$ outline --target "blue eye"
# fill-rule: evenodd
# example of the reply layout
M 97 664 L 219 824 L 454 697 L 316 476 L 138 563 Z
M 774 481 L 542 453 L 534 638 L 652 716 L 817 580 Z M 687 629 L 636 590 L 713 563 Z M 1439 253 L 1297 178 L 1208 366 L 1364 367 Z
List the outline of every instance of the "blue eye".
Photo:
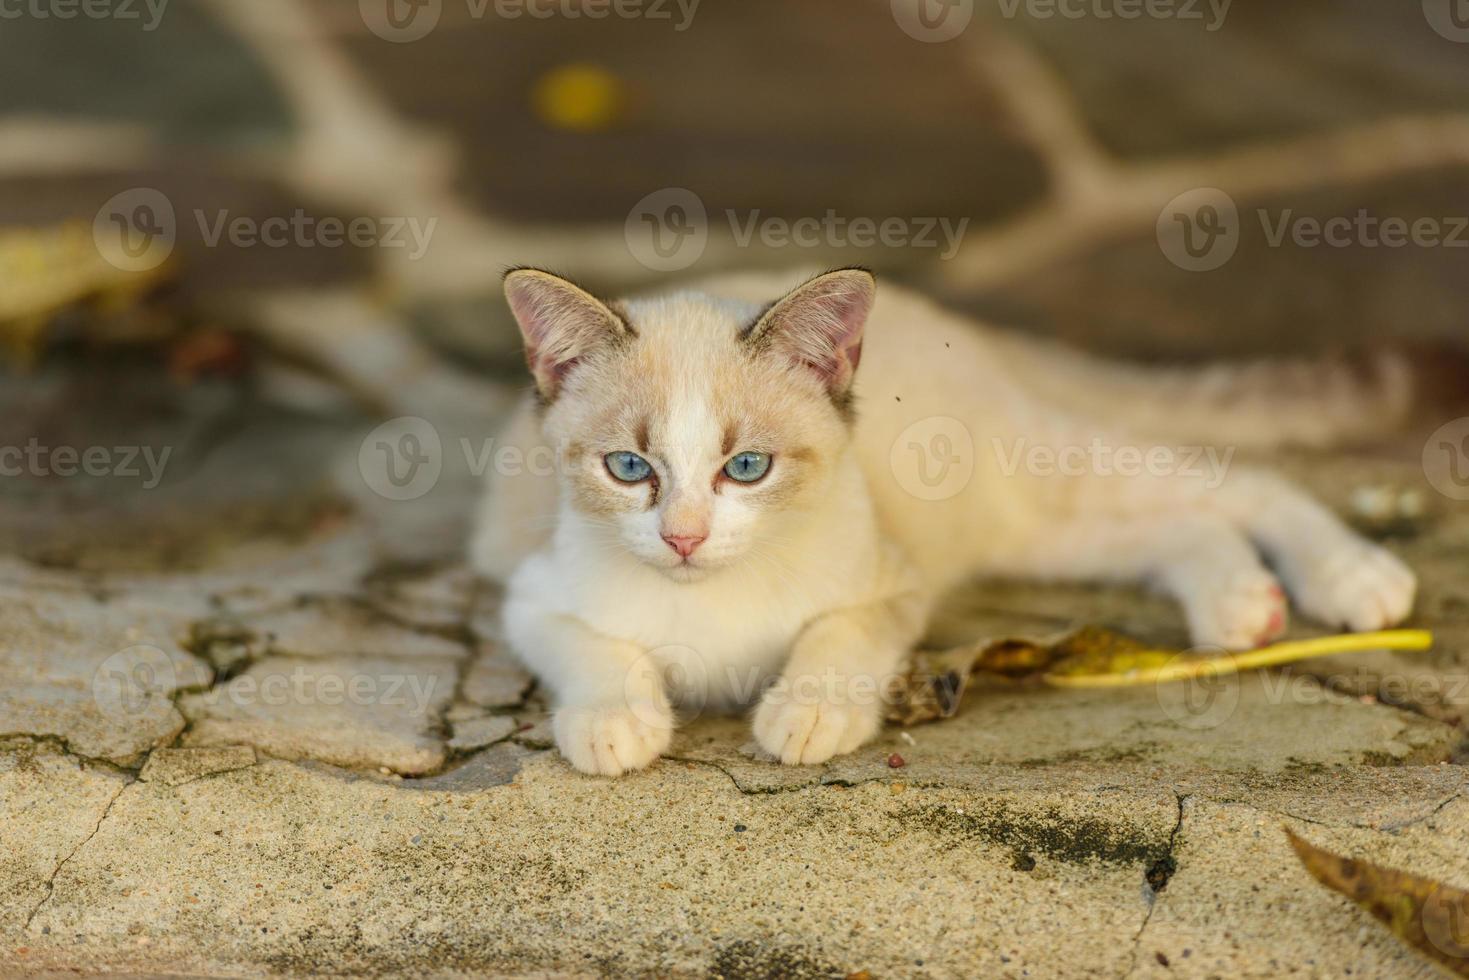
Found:
M 648 479 L 652 474 L 652 466 L 642 457 L 632 452 L 620 451 L 607 454 L 603 459 L 608 470 L 617 480 L 627 483 L 637 483 Z
M 752 483 L 761 479 L 769 470 L 772 458 L 767 454 L 759 452 L 742 452 L 731 458 L 724 467 L 724 472 L 730 479 L 743 483 Z

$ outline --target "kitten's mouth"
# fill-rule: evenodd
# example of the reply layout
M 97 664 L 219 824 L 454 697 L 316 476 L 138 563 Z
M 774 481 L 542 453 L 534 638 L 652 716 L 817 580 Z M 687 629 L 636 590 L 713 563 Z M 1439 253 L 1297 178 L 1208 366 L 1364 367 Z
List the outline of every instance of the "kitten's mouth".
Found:
M 683 559 L 672 565 L 661 565 L 657 567 L 675 581 L 684 582 L 690 582 L 698 580 L 705 576 L 712 570 L 712 566 L 695 562 L 692 557 Z

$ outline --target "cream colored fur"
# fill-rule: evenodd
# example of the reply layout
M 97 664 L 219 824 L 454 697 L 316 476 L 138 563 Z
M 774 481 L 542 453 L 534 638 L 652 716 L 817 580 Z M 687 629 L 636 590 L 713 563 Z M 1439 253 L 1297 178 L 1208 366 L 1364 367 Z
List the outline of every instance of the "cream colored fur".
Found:
M 510 645 L 556 696 L 555 735 L 563 755 L 582 771 L 611 775 L 646 766 L 667 749 L 679 707 L 752 705 L 756 741 L 786 764 L 815 763 L 856 748 L 880 727 L 883 687 L 921 636 L 934 598 L 969 577 L 985 574 L 1155 583 L 1182 603 L 1195 643 L 1239 650 L 1270 641 L 1286 628 L 1283 584 L 1306 614 L 1329 625 L 1367 631 L 1396 624 L 1411 612 L 1416 581 L 1396 557 L 1350 532 L 1327 510 L 1276 476 L 1239 466 L 1122 475 L 1096 463 L 1059 473 L 1035 462 L 1088 446 L 1147 449 L 1186 441 L 1269 443 L 1265 412 L 1245 426 L 1227 412 L 1214 412 L 1174 380 L 1181 411 L 1171 413 L 1144 376 L 993 333 L 906 290 L 884 284 L 870 309 L 848 418 L 840 352 L 824 372 L 811 366 L 813 329 L 840 332 L 829 306 L 873 289 L 867 273 L 847 269 L 811 281 L 778 314 L 800 337 L 755 353 L 740 334 L 802 280 L 764 274 L 720 277 L 679 293 L 607 306 L 544 272 L 512 272 L 506 287 L 526 335 L 544 406 L 528 397 L 501 440 L 506 445 L 553 447 L 562 462 L 555 476 L 491 475 L 470 554 L 480 572 L 506 582 L 505 629 Z M 620 486 L 601 463 L 607 451 L 638 451 L 639 438 L 660 473 L 658 489 Z M 754 488 L 717 480 L 727 456 L 748 448 L 772 453 L 771 473 Z M 1328 429 L 1305 400 L 1273 419 L 1282 441 Z M 659 532 L 709 535 L 686 565 Z M 931 466 L 958 465 L 967 477 L 933 489 Z M 1048 357 L 1068 384 L 1046 377 Z M 1108 399 L 1087 396 L 1089 379 Z

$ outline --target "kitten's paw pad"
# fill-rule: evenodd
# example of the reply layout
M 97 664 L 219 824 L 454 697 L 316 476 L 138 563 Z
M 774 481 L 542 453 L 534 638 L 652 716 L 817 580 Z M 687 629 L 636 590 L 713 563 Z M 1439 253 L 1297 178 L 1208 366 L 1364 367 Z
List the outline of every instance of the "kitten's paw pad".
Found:
M 1398 625 L 1412 613 L 1417 589 L 1416 575 L 1399 559 L 1384 548 L 1365 542 L 1355 542 L 1349 546 L 1340 548 L 1308 570 L 1301 578 L 1296 600 L 1305 612 L 1327 624 L 1357 632 L 1375 631 Z
M 633 708 L 618 706 L 570 707 L 557 711 L 553 719 L 553 731 L 558 749 L 572 766 L 582 772 L 594 775 L 612 776 L 647 767 L 669 748 L 674 725 L 671 713 L 662 706 L 644 705 Z
M 1275 641 L 1283 635 L 1288 625 L 1288 608 L 1285 593 L 1273 575 L 1261 569 L 1237 574 L 1203 592 L 1188 604 L 1187 609 L 1193 641 L 1196 645 L 1221 647 L 1229 652 L 1255 649 Z
M 851 752 L 874 736 L 880 727 L 880 706 L 825 702 L 805 703 L 767 699 L 756 710 L 753 721 L 753 733 L 760 747 L 787 765 L 817 765 L 835 756 Z

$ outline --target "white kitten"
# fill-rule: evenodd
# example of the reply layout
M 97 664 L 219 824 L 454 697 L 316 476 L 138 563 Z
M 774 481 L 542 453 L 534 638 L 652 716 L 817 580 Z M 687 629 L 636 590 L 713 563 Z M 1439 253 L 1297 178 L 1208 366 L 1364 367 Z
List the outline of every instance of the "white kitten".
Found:
M 1181 443 L 1310 441 L 1390 423 L 1407 411 L 1407 379 L 1388 361 L 1376 389 L 1356 384 L 1335 411 L 1319 402 L 1293 414 L 1257 409 L 1222 372 L 1158 380 L 1058 348 L 988 332 L 899 288 L 882 289 L 863 269 L 829 272 L 788 290 L 777 276 L 729 276 L 678 294 L 607 304 L 548 272 L 515 270 L 506 277 L 507 298 L 523 333 L 537 391 L 514 417 L 503 444 L 556 453 L 556 473 L 492 475 L 471 552 L 478 570 L 508 583 L 504 614 L 508 642 L 558 698 L 554 729 L 561 753 L 579 770 L 610 775 L 646 766 L 667 748 L 680 704 L 757 704 L 752 723 L 757 742 L 787 764 L 816 763 L 857 748 L 880 727 L 883 687 L 921 636 L 934 597 L 976 573 L 1155 582 L 1181 602 L 1196 643 L 1243 650 L 1277 638 L 1287 625 L 1284 592 L 1259 555 L 1266 553 L 1304 612 L 1331 625 L 1366 631 L 1399 623 L 1413 607 L 1415 578 L 1393 555 L 1353 535 L 1328 511 L 1276 476 L 1170 448 Z

